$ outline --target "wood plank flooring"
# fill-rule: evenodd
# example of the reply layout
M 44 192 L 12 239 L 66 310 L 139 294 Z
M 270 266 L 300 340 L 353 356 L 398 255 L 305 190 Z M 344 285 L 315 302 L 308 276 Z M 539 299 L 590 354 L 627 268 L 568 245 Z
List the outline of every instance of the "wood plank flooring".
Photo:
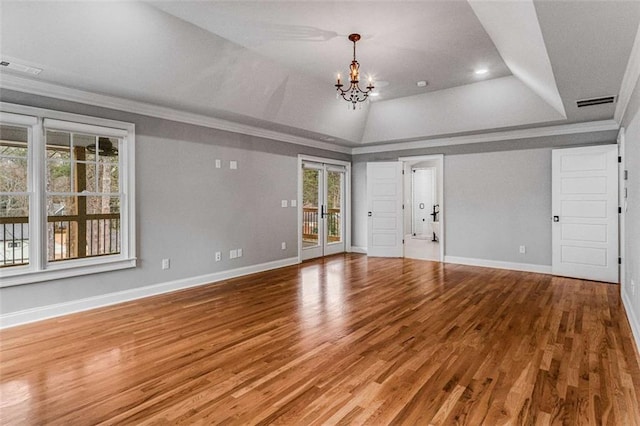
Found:
M 0 423 L 13 425 L 164 424 L 415 424 L 640 425 L 640 372 L 638 358 L 620 300 L 618 286 L 537 274 L 434 263 L 421 260 L 369 258 L 359 255 L 338 255 L 304 264 L 0 331 Z

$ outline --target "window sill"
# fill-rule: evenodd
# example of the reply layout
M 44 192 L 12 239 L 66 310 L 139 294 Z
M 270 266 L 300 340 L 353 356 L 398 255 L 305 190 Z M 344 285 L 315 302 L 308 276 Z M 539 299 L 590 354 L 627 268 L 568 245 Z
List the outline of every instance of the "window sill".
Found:
M 52 264 L 45 270 L 37 271 L 19 272 L 8 274 L 9 271 L 0 271 L 0 277 L 1 279 L 0 288 L 21 285 L 67 278 L 104 272 L 114 271 L 124 269 L 136 267 L 136 258 L 124 259 L 123 258 L 111 260 L 104 260 L 98 263 L 87 264 L 83 262 L 75 265 L 65 264 Z

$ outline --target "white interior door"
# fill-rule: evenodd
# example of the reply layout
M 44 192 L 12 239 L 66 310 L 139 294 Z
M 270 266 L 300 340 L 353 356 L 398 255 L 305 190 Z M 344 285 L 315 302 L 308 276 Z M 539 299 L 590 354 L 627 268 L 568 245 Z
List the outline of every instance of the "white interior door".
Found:
M 618 194 L 617 145 L 605 145 L 552 150 L 552 208 L 553 212 L 552 241 L 552 274 L 586 279 L 618 283 Z
M 302 200 L 302 246 L 301 255 L 303 260 L 344 252 L 345 248 L 344 204 L 345 194 L 345 179 L 346 171 L 344 167 L 304 161 L 302 179 L 303 183 Z
M 367 182 L 368 230 L 368 237 L 367 252 L 369 256 L 392 257 L 403 257 L 403 246 L 402 242 L 403 236 L 402 191 L 403 187 L 402 176 L 402 162 L 369 162 L 367 166 L 366 178 Z
M 416 168 L 412 170 L 412 186 L 413 198 L 412 196 L 413 235 L 418 236 L 432 233 L 431 228 L 432 216 L 430 216 L 434 204 L 434 176 L 435 168 Z

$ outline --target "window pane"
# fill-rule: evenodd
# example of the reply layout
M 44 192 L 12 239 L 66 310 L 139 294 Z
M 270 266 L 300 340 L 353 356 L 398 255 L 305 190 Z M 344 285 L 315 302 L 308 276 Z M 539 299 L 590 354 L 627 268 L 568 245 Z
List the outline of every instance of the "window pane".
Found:
M 68 160 L 60 160 L 56 159 L 47 161 L 47 183 L 46 187 L 48 192 L 72 192 L 72 177 L 71 162 Z
M 314 169 L 303 169 L 303 225 L 303 247 L 311 247 L 319 245 L 318 226 L 319 206 L 318 202 L 319 182 L 319 171 Z
M 343 188 L 343 178 L 344 174 L 340 172 L 329 171 L 327 175 L 327 222 L 328 242 L 338 242 L 342 240 L 341 219 L 341 211 Z
M 117 196 L 109 197 L 111 196 L 95 197 L 90 196 L 81 198 L 86 198 L 87 206 L 86 210 L 88 215 L 113 214 L 120 214 L 120 198 Z
M 84 196 L 72 197 L 50 196 L 47 203 L 49 215 L 48 220 L 48 233 L 47 256 L 49 261 L 57 261 L 70 259 L 92 257 L 120 253 L 121 241 L 120 197 L 116 196 Z
M 77 174 L 79 181 L 77 188 L 78 191 L 82 192 L 83 189 L 89 192 L 98 192 L 98 189 L 96 187 L 96 170 L 97 166 L 95 162 L 77 162 L 76 176 Z M 84 179 L 81 177 L 84 176 Z
M 0 125 L 0 171 L 0 192 L 28 192 L 28 164 L 27 160 L 28 150 L 28 131 L 24 128 L 4 125 Z
M 115 254 L 120 252 L 121 233 L 120 220 L 120 197 L 106 197 L 87 197 L 87 219 L 86 228 L 87 250 L 87 256 L 96 256 L 110 254 Z
M 97 140 L 97 136 L 77 134 L 73 134 L 74 147 L 80 150 L 76 159 L 96 162 L 95 147 Z M 76 155 L 78 152 L 76 150 Z
M 28 220 L 29 200 L 28 196 L 0 196 L 0 267 L 7 267 L 11 266 L 24 265 L 29 263 L 29 227 Z
M 110 161 L 100 162 L 99 165 L 99 175 L 98 190 L 95 192 L 110 193 L 119 193 L 119 174 L 118 161 L 117 157 L 108 157 Z
M 105 162 L 116 163 L 118 162 L 119 148 L 119 141 L 117 138 L 113 138 L 99 137 L 99 162 Z
M 70 152 L 71 142 L 71 137 L 70 133 L 53 131 L 48 130 L 46 133 L 46 142 L 47 146 L 46 153 L 48 159 L 57 159 L 70 160 L 71 158 Z
M 7 154 L 3 152 L 6 147 L 12 147 L 19 149 L 10 155 L 17 155 L 26 156 L 27 154 L 26 149 L 28 141 L 28 132 L 26 128 L 6 125 L 0 125 L 0 139 L 5 145 L 0 151 L 1 154 Z M 22 154 L 15 154 L 20 153 Z
M 28 170 L 27 158 L 0 156 L 0 170 L 2 171 L 0 174 L 0 192 L 27 192 L 28 188 L 27 182 Z
M 0 195 L 0 218 L 8 218 L 23 217 L 28 218 L 29 214 L 29 200 L 28 196 L 24 195 Z
M 77 206 L 76 197 L 70 196 L 47 196 L 47 216 L 62 216 L 77 215 Z

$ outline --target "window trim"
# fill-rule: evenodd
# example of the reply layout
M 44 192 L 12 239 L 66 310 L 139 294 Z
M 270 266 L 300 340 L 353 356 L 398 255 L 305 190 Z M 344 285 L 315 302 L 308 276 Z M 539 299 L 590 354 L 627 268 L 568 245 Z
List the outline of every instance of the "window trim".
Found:
M 30 249 L 28 265 L 0 269 L 0 288 L 117 270 L 135 267 L 137 262 L 136 257 L 135 161 L 135 125 L 130 123 L 52 110 L 0 102 L 0 121 L 7 124 L 27 127 L 29 134 L 28 192 L 30 197 L 29 220 L 29 231 Z M 46 243 L 47 222 L 46 217 L 45 159 L 47 150 L 44 144 L 45 122 L 48 129 L 57 129 L 76 132 L 80 129 L 86 131 L 98 131 L 102 134 L 122 138 L 125 154 L 122 158 L 122 166 L 119 171 L 122 184 L 121 213 L 121 253 L 112 255 L 51 262 L 47 262 Z

